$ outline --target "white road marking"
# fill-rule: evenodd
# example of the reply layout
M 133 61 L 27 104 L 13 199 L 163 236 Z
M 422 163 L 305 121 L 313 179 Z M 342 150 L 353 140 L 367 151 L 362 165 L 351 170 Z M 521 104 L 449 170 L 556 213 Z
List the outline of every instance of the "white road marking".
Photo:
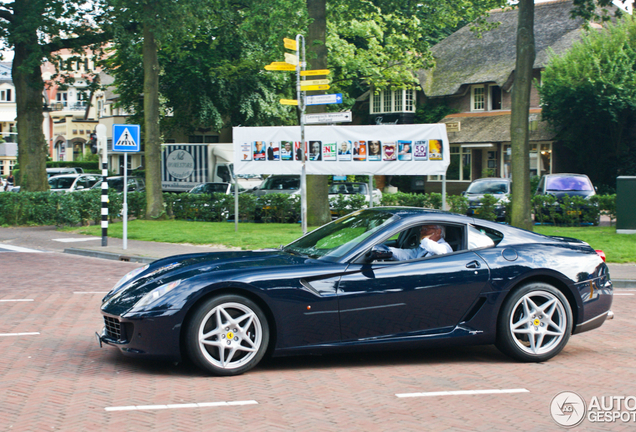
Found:
M 519 389 L 502 389 L 480 390 L 473 390 L 451 391 L 432 392 L 414 393 L 396 394 L 397 398 L 420 397 L 452 396 L 459 395 L 470 395 L 493 394 L 516 393 L 525 393 L 530 391 L 526 389 L 523 388 Z
M 0 299 L 0 302 L 29 302 L 34 301 L 33 299 Z
M 615 293 L 612 295 L 617 295 L 621 296 L 619 295 L 626 296 L 634 296 L 634 294 L 632 293 Z
M 23 336 L 38 335 L 40 335 L 40 333 L 38 332 L 24 332 L 22 333 L 0 333 L 0 337 Z
M 90 241 L 95 240 L 99 240 L 102 238 L 100 237 L 84 237 L 82 238 L 67 238 L 51 239 L 54 241 L 66 243 L 77 242 Z
M 30 249 L 17 246 L 9 245 L 2 243 L 0 243 L 0 250 L 5 249 L 8 251 L 18 252 L 39 253 L 43 252 L 44 251 Z
M 254 400 L 247 400 L 245 401 L 233 401 L 227 402 L 223 401 L 219 402 L 194 403 L 184 404 L 149 405 L 128 406 L 110 407 L 105 408 L 106 411 L 123 411 L 146 410 L 178 409 L 187 408 L 194 408 L 217 407 L 230 406 L 251 405 L 258 404 L 258 402 Z
M 107 292 L 75 292 L 72 294 L 99 294 L 101 295 L 109 293 Z

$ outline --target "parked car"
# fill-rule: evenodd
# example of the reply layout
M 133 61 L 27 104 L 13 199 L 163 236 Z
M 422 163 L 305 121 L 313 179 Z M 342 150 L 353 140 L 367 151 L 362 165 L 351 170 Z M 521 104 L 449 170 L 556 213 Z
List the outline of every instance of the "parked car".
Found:
M 511 180 L 507 178 L 483 178 L 472 181 L 463 195 L 467 197 L 469 205 L 466 215 L 471 216 L 476 216 L 480 214 L 482 205 L 481 201 L 485 194 L 489 194 L 495 196 L 498 200 L 495 209 L 496 220 L 501 222 L 505 221 L 506 216 L 505 209 L 505 205 L 509 200 L 511 189 Z
M 246 189 L 253 189 L 254 187 L 258 187 L 262 184 L 263 180 L 262 175 L 249 174 L 240 174 L 236 175 L 239 185 Z
M 300 175 L 272 175 L 264 180 L 260 186 L 253 188 L 250 192 L 257 196 L 260 196 L 273 193 L 283 193 L 293 195 L 300 194 Z
M 47 178 L 47 179 L 53 176 L 65 174 L 81 174 L 83 173 L 83 169 L 78 167 L 56 167 L 52 168 L 46 168 Z
M 596 194 L 596 190 L 588 176 L 583 174 L 562 173 L 558 174 L 550 174 L 542 176 L 537 186 L 536 195 L 553 195 L 557 200 L 555 208 L 556 214 L 562 214 L 563 210 L 559 204 L 563 202 L 563 199 L 566 195 L 572 197 L 577 196 L 582 197 L 588 200 Z M 592 209 L 593 204 L 589 204 L 578 211 L 583 220 L 585 217 L 584 212 L 590 212 L 597 213 L 597 209 Z M 549 213 L 545 208 L 544 211 L 546 215 Z
M 50 177 L 48 180 L 51 192 L 65 193 L 86 190 L 90 189 L 95 183 L 99 181 L 101 177 L 93 174 L 68 174 L 64 175 L 58 175 Z
M 211 194 L 215 193 L 230 194 L 234 194 L 234 184 L 230 183 L 211 182 L 207 182 L 196 186 L 187 193 L 194 194 Z M 238 188 L 239 193 L 245 192 L 246 188 L 245 190 L 239 183 Z
M 339 216 L 337 211 L 332 207 L 340 195 L 363 195 L 368 198 L 366 200 L 368 204 L 369 187 L 367 183 L 359 182 L 334 182 L 329 188 L 328 194 L 329 198 L 332 218 L 336 218 Z M 382 192 L 378 189 L 372 189 L 372 196 L 374 205 L 379 205 L 382 198 Z
M 128 192 L 137 192 L 145 190 L 145 182 L 144 178 L 131 176 L 132 177 L 127 177 L 128 188 Z M 113 176 L 111 177 L 107 177 L 108 187 L 109 189 L 113 189 L 119 193 L 123 193 L 124 176 Z M 94 189 L 101 189 L 103 180 L 100 176 L 100 180 L 91 187 Z
M 311 353 L 461 345 L 494 344 L 510 357 L 525 362 L 544 362 L 560 353 L 571 336 L 597 328 L 612 317 L 613 288 L 608 269 L 598 252 L 577 239 L 545 236 L 501 224 L 429 209 L 397 207 L 377 207 L 354 212 L 319 228 L 279 249 L 188 254 L 160 259 L 126 274 L 103 299 L 100 309 L 105 323 L 98 337 L 99 342 L 115 346 L 126 356 L 181 361 L 184 354 L 209 373 L 220 375 L 238 375 L 256 366 L 268 350 L 274 356 Z M 452 252 L 403 261 L 390 261 L 393 255 L 387 246 L 405 249 L 419 244 L 423 225 L 441 225 Z M 581 351 L 570 355 L 587 355 Z

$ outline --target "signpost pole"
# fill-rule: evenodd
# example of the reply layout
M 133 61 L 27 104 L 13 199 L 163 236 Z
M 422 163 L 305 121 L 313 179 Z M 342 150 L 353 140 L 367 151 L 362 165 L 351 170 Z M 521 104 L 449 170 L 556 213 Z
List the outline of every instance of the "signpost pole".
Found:
M 442 178 L 442 210 L 446 211 L 448 209 L 446 201 L 446 175 L 443 175 Z
M 369 175 L 368 185 L 369 193 L 369 208 L 373 208 L 374 205 L 373 200 L 373 175 Z
M 300 72 L 301 68 L 305 71 L 305 41 L 303 36 L 297 33 L 296 40 L 296 44 L 297 56 L 300 60 L 296 68 L 298 108 L 300 112 L 300 117 L 301 139 L 300 145 L 302 157 L 301 182 L 301 222 L 303 234 L 307 234 L 307 201 L 306 178 L 306 165 L 305 142 L 305 114 L 306 102 L 303 96 L 305 92 L 301 92 L 301 76 Z M 301 47 L 300 42 L 302 39 L 302 58 L 301 55 Z
M 123 249 L 126 250 L 127 248 L 127 219 L 128 215 L 127 206 L 127 195 L 128 185 L 127 181 L 128 161 L 128 153 L 124 153 L 124 183 L 123 188 L 124 192 L 123 205 L 122 213 L 123 211 Z
M 238 232 L 239 206 L 238 187 L 238 179 L 235 173 L 234 180 L 234 193 L 235 221 L 235 232 Z
M 102 167 L 101 211 L 102 247 L 106 247 L 108 243 L 107 233 L 108 229 L 108 183 L 107 178 L 108 174 L 107 143 L 107 130 L 105 125 L 101 124 L 96 126 L 96 132 L 98 143 L 98 148 L 100 155 L 100 160 Z

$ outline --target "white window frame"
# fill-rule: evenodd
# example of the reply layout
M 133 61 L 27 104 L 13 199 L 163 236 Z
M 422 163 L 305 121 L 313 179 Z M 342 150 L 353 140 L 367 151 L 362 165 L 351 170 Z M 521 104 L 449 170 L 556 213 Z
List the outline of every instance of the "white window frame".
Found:
M 450 151 L 450 155 L 454 155 L 459 154 L 459 179 L 446 179 L 447 182 L 458 182 L 469 183 L 473 180 L 463 180 L 463 155 L 470 155 L 471 163 L 469 168 L 470 172 L 470 177 L 472 177 L 472 148 L 468 147 L 462 147 L 458 144 L 451 144 L 449 149 Z M 428 175 L 428 181 L 436 182 L 442 180 L 442 176 L 438 175 Z
M 476 111 L 480 112 L 486 110 L 486 85 L 476 85 L 471 87 L 471 97 L 470 104 L 471 111 Z M 476 95 L 476 90 L 481 90 L 481 101 L 478 101 Z M 480 107 L 475 107 L 478 102 Z
M 415 112 L 415 92 L 412 88 L 407 90 L 397 90 L 393 91 L 389 90 L 384 90 L 372 95 L 369 107 L 370 114 L 403 113 Z

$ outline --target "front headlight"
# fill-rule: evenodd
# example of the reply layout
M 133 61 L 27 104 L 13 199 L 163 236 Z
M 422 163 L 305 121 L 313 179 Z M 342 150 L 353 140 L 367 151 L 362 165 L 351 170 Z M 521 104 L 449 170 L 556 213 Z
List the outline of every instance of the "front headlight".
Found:
M 111 291 L 111 293 L 132 279 L 136 276 L 149 268 L 149 264 L 146 264 L 146 265 L 133 270 L 120 279 Z
M 169 292 L 175 288 L 180 284 L 181 280 L 177 280 L 166 284 L 165 284 L 153 290 L 142 297 L 135 305 L 131 310 L 132 311 L 139 310 L 152 303 Z

